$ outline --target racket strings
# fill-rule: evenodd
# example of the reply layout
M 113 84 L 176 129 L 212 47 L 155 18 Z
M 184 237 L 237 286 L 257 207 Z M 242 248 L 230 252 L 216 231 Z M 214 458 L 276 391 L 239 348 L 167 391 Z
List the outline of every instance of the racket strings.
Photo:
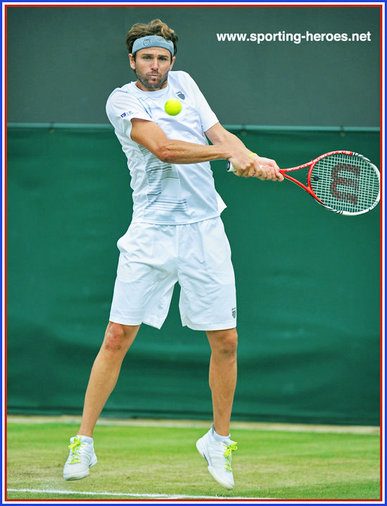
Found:
M 338 153 L 332 155 L 326 156 L 316 163 L 312 170 L 310 180 L 310 185 L 315 194 L 322 203 L 327 206 L 338 212 L 354 213 L 358 213 L 371 208 L 375 206 L 379 199 L 379 176 L 376 167 L 366 159 L 360 155 L 350 155 L 342 153 Z

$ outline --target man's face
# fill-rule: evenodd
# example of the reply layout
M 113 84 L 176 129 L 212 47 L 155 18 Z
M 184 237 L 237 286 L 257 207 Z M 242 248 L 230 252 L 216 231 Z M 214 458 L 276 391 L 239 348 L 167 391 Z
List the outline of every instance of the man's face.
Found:
M 166 48 L 153 47 L 142 49 L 136 52 L 136 60 L 132 54 L 129 55 L 131 68 L 135 71 L 138 80 L 136 84 L 142 91 L 152 91 L 164 88 L 167 84 L 168 73 L 172 68 L 175 58 L 174 56 L 171 60 L 171 54 Z

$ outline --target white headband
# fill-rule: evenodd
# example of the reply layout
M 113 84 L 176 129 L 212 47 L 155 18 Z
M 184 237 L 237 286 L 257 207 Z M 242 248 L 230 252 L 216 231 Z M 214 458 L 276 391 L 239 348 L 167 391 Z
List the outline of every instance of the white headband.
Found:
M 136 39 L 133 44 L 132 50 L 132 54 L 135 54 L 138 50 L 151 47 L 161 47 L 166 49 L 170 51 L 171 55 L 174 56 L 174 45 L 172 41 L 164 39 L 163 37 L 156 35 L 151 35 Z

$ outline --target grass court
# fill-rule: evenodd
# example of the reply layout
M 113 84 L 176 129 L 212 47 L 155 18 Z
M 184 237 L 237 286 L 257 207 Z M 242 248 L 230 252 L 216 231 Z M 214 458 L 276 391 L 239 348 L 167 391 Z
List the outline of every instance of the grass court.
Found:
M 206 462 L 197 452 L 195 442 L 207 429 L 192 425 L 172 427 L 164 426 L 119 425 L 98 424 L 95 433 L 95 446 L 98 462 L 91 470 L 89 476 L 83 480 L 65 482 L 62 477 L 62 468 L 68 454 L 67 441 L 78 429 L 78 423 L 30 423 L 11 418 L 8 424 L 7 471 L 7 499 L 31 500 L 48 499 L 62 500 L 91 499 L 97 500 L 172 499 L 219 499 L 254 498 L 324 500 L 378 500 L 380 496 L 380 460 L 379 437 L 376 428 L 359 432 L 348 430 L 317 431 L 313 427 L 287 430 L 253 428 L 239 428 L 237 423 L 232 430 L 232 438 L 238 442 L 238 449 L 233 459 L 235 488 L 229 492 L 216 483 L 208 472 Z

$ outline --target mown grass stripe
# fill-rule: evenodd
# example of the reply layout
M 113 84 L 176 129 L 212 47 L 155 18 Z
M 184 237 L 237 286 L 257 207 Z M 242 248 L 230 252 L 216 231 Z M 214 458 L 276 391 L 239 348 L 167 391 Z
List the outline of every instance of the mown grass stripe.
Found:
M 240 429 L 247 430 L 282 431 L 295 432 L 309 432 L 322 433 L 380 435 L 380 428 L 376 426 L 312 425 L 314 424 L 276 423 L 254 422 L 232 422 L 232 430 L 236 430 Z M 189 428 L 207 428 L 211 425 L 212 421 L 194 420 L 149 419 L 121 419 L 105 418 L 101 417 L 97 423 L 97 426 L 121 426 L 144 427 Z M 81 416 L 62 416 L 8 415 L 7 420 L 8 424 L 53 424 L 57 423 L 64 424 L 80 424 L 81 420 Z
M 263 499 L 265 498 L 238 497 L 232 497 L 201 495 L 182 495 L 178 494 L 174 495 L 150 493 L 130 493 L 108 492 L 77 491 L 65 490 L 39 489 L 17 488 L 8 488 L 7 491 L 9 492 L 51 494 L 76 495 L 99 496 L 109 496 L 142 498 L 157 499 L 207 499 L 211 500 L 214 499 L 235 501 L 236 500 Z

